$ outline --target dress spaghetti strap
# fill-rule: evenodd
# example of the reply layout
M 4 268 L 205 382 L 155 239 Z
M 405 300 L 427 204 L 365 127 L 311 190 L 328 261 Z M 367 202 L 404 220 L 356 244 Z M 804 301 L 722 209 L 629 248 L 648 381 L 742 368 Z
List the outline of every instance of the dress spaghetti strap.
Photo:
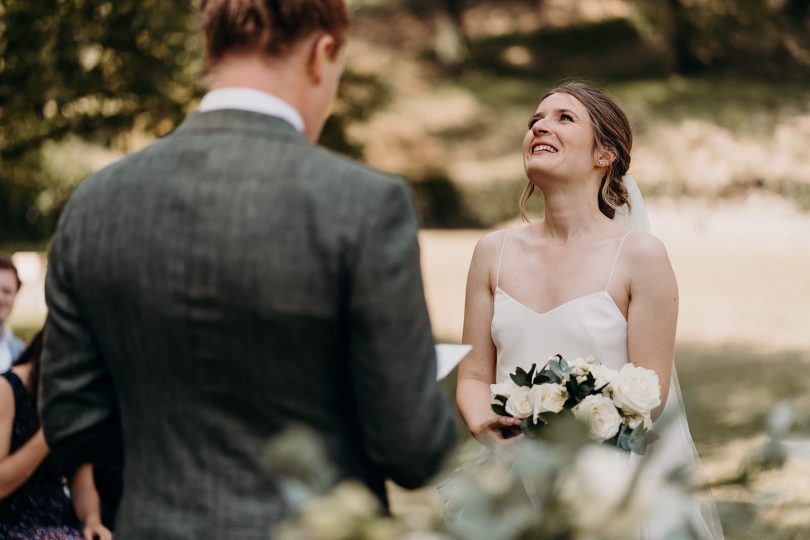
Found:
M 504 232 L 504 236 L 502 240 L 502 245 L 498 263 L 496 274 L 496 288 L 500 287 L 499 286 L 499 278 L 501 266 L 505 245 L 506 239 L 508 235 L 508 230 Z
M 621 241 L 614 260 L 605 289 L 607 291 L 611 282 L 614 271 L 616 266 L 624 243 L 626 239 L 633 231 L 629 230 L 623 237 Z

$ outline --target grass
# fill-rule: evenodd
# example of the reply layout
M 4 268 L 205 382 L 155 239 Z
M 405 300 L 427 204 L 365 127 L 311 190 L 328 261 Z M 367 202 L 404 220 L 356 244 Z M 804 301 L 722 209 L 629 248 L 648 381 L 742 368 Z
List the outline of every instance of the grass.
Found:
M 775 404 L 784 400 L 807 404 L 810 397 L 810 351 L 758 352 L 739 347 L 720 347 L 680 346 L 677 356 L 677 364 L 691 431 L 710 479 L 716 481 L 733 474 L 744 459 L 762 443 L 767 414 Z M 808 457 L 791 457 L 783 469 L 766 472 L 754 478 L 748 486 L 731 486 L 715 489 L 713 494 L 721 508 L 733 505 L 746 507 L 756 512 L 751 523 L 724 523 L 728 540 L 756 540 L 764 538 L 779 540 L 806 538 L 810 525 L 810 494 L 807 490 Z

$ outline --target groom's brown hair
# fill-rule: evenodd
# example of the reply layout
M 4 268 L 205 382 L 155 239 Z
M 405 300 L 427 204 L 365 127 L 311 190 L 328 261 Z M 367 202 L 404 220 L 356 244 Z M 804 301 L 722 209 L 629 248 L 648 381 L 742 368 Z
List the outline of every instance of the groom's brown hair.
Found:
M 335 55 L 345 42 L 349 18 L 344 0 L 202 0 L 201 6 L 203 27 L 206 39 L 205 53 L 208 65 L 213 66 L 229 52 L 262 52 L 274 57 L 281 56 L 298 41 L 316 32 L 323 32 L 332 36 L 336 42 Z

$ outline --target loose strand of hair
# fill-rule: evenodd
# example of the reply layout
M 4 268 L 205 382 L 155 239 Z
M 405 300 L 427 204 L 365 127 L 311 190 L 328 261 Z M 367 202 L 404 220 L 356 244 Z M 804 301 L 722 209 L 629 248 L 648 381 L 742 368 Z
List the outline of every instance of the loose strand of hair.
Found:
M 533 193 L 535 189 L 535 185 L 530 181 L 528 181 L 521 195 L 519 202 L 519 209 L 521 218 L 524 223 L 530 223 L 530 220 L 527 215 L 526 210 L 526 206 Z

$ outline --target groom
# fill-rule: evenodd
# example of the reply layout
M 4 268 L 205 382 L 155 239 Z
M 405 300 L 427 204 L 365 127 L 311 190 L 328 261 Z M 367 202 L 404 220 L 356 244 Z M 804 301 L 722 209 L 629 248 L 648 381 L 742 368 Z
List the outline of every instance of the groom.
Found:
M 266 538 L 272 525 L 288 516 L 276 476 L 267 472 L 262 459 L 266 443 L 290 424 L 306 424 L 321 434 L 342 477 L 360 479 L 384 502 L 386 477 L 407 488 L 424 485 L 454 442 L 454 417 L 436 382 L 433 343 L 420 276 L 416 215 L 405 183 L 332 154 L 315 145 L 332 104 L 342 69 L 348 15 L 342 0 L 210 0 L 201 3 L 212 87 L 195 113 L 167 138 L 91 176 L 77 188 L 64 212 L 52 243 L 46 292 L 49 309 L 41 382 L 41 414 L 47 442 L 63 467 L 94 461 L 122 438 L 125 457 L 124 494 L 116 525 L 117 539 Z

